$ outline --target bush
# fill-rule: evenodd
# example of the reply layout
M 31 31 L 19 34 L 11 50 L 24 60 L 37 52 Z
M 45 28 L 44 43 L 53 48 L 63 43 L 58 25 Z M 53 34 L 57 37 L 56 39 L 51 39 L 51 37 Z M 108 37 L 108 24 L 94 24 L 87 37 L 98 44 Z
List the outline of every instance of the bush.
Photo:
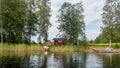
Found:
M 115 48 L 119 48 L 119 45 L 117 44 L 115 44 Z

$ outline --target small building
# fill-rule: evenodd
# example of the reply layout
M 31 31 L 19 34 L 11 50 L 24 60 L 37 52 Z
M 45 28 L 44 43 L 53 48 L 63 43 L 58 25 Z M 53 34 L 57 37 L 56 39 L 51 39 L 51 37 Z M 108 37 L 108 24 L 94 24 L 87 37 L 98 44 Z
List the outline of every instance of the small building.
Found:
M 53 38 L 54 42 L 54 45 L 59 46 L 64 45 L 64 42 L 62 38 Z

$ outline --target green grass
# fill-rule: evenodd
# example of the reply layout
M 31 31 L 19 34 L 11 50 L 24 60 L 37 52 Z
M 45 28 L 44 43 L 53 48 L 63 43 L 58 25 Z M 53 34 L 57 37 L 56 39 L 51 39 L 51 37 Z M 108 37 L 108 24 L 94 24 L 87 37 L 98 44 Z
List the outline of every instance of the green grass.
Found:
M 93 46 L 100 47 L 109 47 L 110 44 L 108 43 L 89 43 L 89 46 Z M 114 48 L 120 48 L 120 43 L 113 43 L 110 45 Z

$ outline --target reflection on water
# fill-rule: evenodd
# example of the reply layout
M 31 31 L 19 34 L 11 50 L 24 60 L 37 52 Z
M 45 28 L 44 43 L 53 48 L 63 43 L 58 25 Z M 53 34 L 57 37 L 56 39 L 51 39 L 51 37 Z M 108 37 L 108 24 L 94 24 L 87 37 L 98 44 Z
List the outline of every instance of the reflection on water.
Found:
M 32 55 L 27 55 L 27 54 L 23 56 L 19 56 L 14 54 L 15 55 L 1 55 L 0 58 L 0 68 L 120 68 L 120 55 L 118 54 L 98 54 L 82 53 L 76 53 L 78 52 L 71 54 L 58 54 L 60 53 L 56 54 L 52 53 L 53 54 L 48 54 L 34 55 L 30 54 Z

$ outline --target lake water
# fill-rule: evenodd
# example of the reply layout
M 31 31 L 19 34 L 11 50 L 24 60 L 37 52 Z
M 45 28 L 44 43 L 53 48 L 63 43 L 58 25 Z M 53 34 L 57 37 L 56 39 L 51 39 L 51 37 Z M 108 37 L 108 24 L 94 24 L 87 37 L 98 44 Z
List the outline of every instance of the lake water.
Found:
M 76 52 L 74 53 L 55 53 L 57 54 L 53 53 L 50 53 L 46 54 L 48 53 L 40 54 L 27 54 L 21 55 L 11 54 L 13 55 L 9 54 L 1 54 L 0 57 L 0 68 L 120 68 L 120 54 L 105 54 L 89 53 L 84 53 Z

